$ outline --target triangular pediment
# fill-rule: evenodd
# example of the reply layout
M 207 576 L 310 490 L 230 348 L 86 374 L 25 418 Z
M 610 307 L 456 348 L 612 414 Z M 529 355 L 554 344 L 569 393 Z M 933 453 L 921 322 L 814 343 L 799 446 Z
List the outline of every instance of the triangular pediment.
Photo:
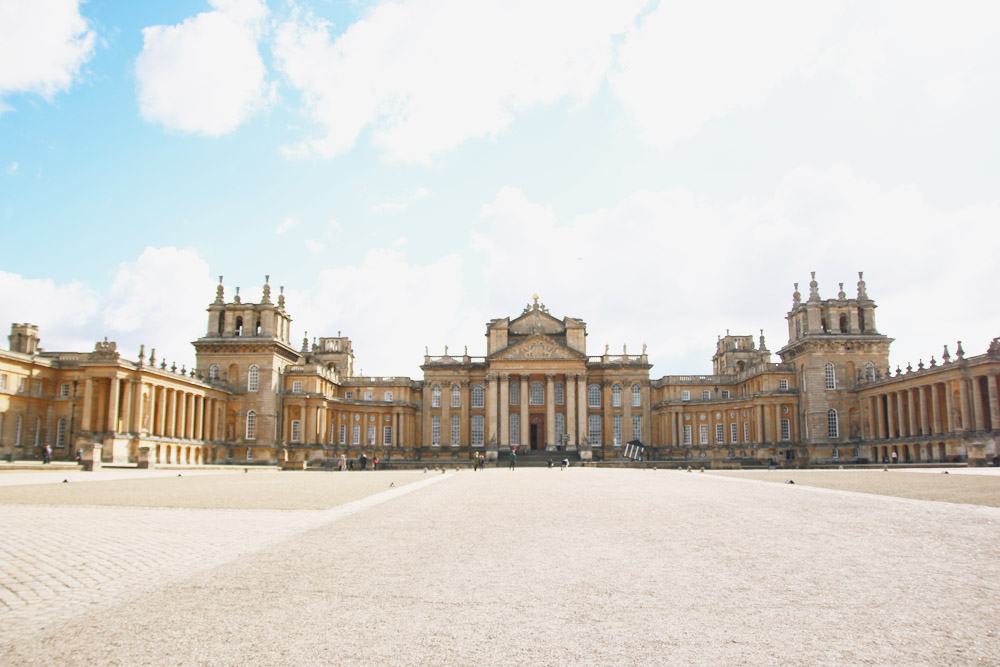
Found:
M 492 355 L 491 360 L 585 360 L 586 356 L 540 334 L 534 334 Z
M 511 334 L 520 335 L 526 335 L 534 333 L 547 334 L 561 334 L 566 330 L 563 322 L 536 307 L 528 310 L 510 323 L 508 329 Z

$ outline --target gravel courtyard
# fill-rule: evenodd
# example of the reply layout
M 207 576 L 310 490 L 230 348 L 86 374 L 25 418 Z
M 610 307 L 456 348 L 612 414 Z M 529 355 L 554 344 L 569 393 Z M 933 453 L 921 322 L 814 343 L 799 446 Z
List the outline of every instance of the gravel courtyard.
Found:
M 50 485 L 0 488 L 0 664 L 389 664 L 393 665 L 844 664 L 1000 664 L 1000 510 L 995 505 L 996 485 L 982 490 L 978 476 L 867 472 L 862 487 L 846 473 L 840 490 L 813 486 L 800 473 L 777 471 L 794 486 L 708 473 L 576 468 L 469 471 L 442 473 L 292 473 L 217 475 Z M 951 502 L 901 497 L 904 490 L 951 483 L 936 493 Z M 896 494 L 877 496 L 880 483 Z

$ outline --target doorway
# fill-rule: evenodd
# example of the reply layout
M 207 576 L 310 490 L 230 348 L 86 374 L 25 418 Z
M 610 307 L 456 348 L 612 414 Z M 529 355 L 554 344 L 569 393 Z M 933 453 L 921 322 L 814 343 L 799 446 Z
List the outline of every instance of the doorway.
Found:
M 530 448 L 532 451 L 545 450 L 545 418 L 544 414 L 535 414 L 530 416 Z

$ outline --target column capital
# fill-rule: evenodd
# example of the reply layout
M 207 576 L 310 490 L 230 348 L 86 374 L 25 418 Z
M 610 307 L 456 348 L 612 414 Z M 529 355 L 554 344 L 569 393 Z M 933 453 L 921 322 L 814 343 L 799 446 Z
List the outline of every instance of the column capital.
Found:
M 526 382 L 530 381 L 530 374 L 524 373 L 519 373 L 518 375 L 521 381 Z
M 499 379 L 505 382 L 509 382 L 511 375 L 512 374 L 506 373 L 500 373 L 499 375 Z
M 546 373 L 545 376 L 547 382 L 554 382 L 556 377 L 556 373 Z
M 460 386 L 464 388 L 468 388 L 472 382 L 468 379 L 463 379 L 461 380 L 460 381 Z

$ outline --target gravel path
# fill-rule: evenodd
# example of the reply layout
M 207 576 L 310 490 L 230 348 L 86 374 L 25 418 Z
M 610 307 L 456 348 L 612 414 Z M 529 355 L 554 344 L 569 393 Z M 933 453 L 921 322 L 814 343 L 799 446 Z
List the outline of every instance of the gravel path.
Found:
M 530 665 L 708 664 L 757 665 L 963 665 L 1000 664 L 1000 509 L 916 500 L 668 471 L 573 469 L 568 471 L 533 469 L 438 475 L 442 481 L 372 507 L 334 517 L 265 545 L 253 545 L 223 564 L 133 596 L 95 605 L 88 613 L 6 641 L 0 629 L 0 661 L 5 664 Z

